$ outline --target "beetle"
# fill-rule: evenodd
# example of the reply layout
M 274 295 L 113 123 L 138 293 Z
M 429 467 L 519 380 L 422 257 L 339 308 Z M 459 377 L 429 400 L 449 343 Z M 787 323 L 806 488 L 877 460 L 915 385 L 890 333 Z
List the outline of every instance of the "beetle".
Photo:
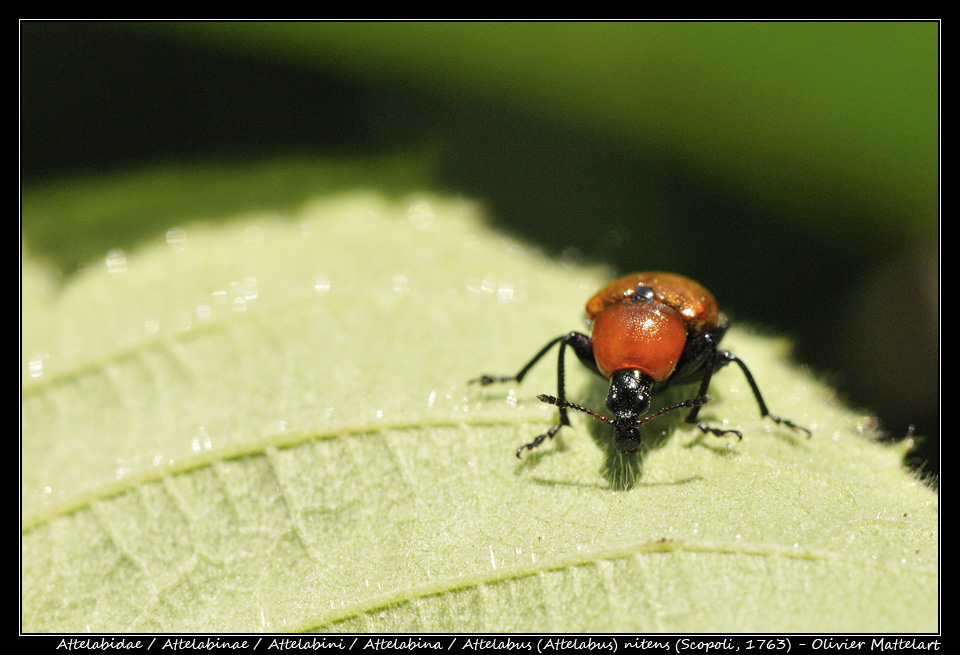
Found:
M 591 336 L 574 331 L 551 340 L 517 373 L 511 376 L 483 375 L 470 381 L 483 385 L 512 381 L 520 382 L 538 361 L 554 346 L 559 344 L 557 396 L 542 394 L 537 399 L 559 408 L 559 422 L 516 451 L 518 459 L 525 450 L 534 450 L 563 427 L 570 425 L 567 409 L 578 410 L 614 427 L 614 447 L 622 454 L 636 454 L 642 445 L 640 426 L 671 411 L 688 408 L 685 422 L 694 424 L 705 434 L 742 436 L 741 431 L 713 427 L 698 419 L 700 408 L 711 399 L 707 393 L 714 371 L 732 362 L 740 368 L 750 386 L 762 416 L 811 437 L 811 431 L 770 412 L 751 372 L 740 358 L 718 347 L 729 326 L 713 295 L 698 282 L 678 274 L 663 272 L 637 272 L 622 277 L 601 288 L 586 304 L 586 316 L 591 328 Z M 564 383 L 564 357 L 567 346 L 571 348 L 583 365 L 610 382 L 606 406 L 613 416 L 608 417 L 566 399 Z M 695 396 L 647 415 L 653 397 L 671 386 L 699 382 L 699 389 Z

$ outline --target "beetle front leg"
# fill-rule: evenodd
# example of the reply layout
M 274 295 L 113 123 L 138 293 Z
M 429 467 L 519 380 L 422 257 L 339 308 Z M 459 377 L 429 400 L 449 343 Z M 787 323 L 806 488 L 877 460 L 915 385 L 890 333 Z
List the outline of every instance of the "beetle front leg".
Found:
M 569 421 L 565 422 L 563 417 L 561 417 L 561 423 L 556 424 L 553 426 L 546 432 L 537 436 L 534 440 L 529 443 L 525 444 L 517 449 L 516 454 L 517 458 L 521 458 L 522 452 L 525 450 L 534 450 L 540 446 L 546 439 L 551 438 L 565 425 L 569 425 Z
M 716 341 L 710 333 L 702 334 L 700 345 L 708 350 L 703 360 L 702 374 L 696 399 L 708 398 L 707 393 L 714 370 L 727 361 L 722 362 L 717 349 Z M 718 437 L 729 434 L 734 434 L 742 441 L 742 434 L 739 430 L 716 428 L 711 426 L 705 422 L 698 420 L 698 414 L 704 402 L 694 406 L 685 418 L 685 422 L 693 424 L 704 433 L 710 433 Z
M 536 437 L 533 441 L 518 448 L 516 453 L 519 458 L 524 450 L 534 450 L 547 439 L 552 438 L 564 426 L 570 425 L 567 411 L 565 389 L 565 350 L 568 345 L 572 348 L 580 361 L 589 368 L 596 370 L 596 366 L 592 351 L 592 345 L 589 337 L 579 332 L 572 332 L 555 340 L 549 346 L 559 340 L 560 346 L 558 356 L 557 374 L 559 422 L 546 432 Z
M 560 344 L 557 369 L 557 376 L 558 398 L 562 401 L 566 401 L 565 390 L 565 350 L 567 346 L 571 347 L 578 358 L 586 367 L 598 373 L 596 363 L 593 355 L 591 340 L 587 335 L 577 332 L 572 332 L 549 341 L 516 375 L 509 376 L 483 375 L 470 381 L 485 385 L 491 384 L 496 382 L 521 381 L 537 362 L 556 344 Z M 553 437 L 562 427 L 570 424 L 566 406 L 559 405 L 559 422 L 544 433 L 538 436 L 532 441 L 517 449 L 517 457 L 521 456 L 523 450 L 534 450 L 547 439 Z

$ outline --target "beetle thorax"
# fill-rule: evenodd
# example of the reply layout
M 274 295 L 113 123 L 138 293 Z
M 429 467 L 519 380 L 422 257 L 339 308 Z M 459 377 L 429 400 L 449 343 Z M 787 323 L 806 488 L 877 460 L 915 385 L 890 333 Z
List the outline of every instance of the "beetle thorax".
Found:
M 665 380 L 671 375 L 686 345 L 687 327 L 681 315 L 670 306 L 657 302 L 634 302 L 626 301 L 613 304 L 607 307 L 595 317 L 592 332 L 593 352 L 599 371 L 609 379 L 616 371 L 626 369 L 640 370 L 658 382 Z

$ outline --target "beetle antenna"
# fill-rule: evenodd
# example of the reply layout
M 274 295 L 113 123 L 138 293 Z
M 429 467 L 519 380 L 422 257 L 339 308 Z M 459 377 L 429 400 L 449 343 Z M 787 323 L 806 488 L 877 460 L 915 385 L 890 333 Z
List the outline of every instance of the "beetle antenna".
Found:
M 602 415 L 584 406 L 564 400 L 561 400 L 554 396 L 543 394 L 539 394 L 538 399 L 548 404 L 577 410 L 587 414 L 598 420 L 611 425 L 616 422 L 612 419 Z M 678 409 L 698 407 L 710 401 L 712 397 L 703 395 L 674 404 L 663 408 L 653 413 L 638 419 L 641 425 L 667 413 Z
M 548 404 L 554 405 L 561 408 L 568 408 L 577 410 L 587 414 L 605 423 L 612 425 L 614 424 L 614 420 L 600 414 L 583 406 L 565 400 L 561 400 L 556 397 L 544 394 L 539 394 L 538 399 Z
M 638 419 L 641 425 L 676 409 L 698 407 L 710 401 L 711 397 L 707 395 L 704 395 L 683 401 L 661 409 L 653 413 Z

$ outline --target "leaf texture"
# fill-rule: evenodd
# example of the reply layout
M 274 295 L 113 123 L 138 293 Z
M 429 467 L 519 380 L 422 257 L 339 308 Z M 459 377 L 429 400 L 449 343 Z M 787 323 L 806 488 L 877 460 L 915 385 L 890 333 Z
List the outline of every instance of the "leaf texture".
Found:
M 667 417 L 649 425 L 642 459 L 624 459 L 610 452 L 608 428 L 580 416 L 552 442 L 518 462 L 514 450 L 553 423 L 555 416 L 535 395 L 555 391 L 555 358 L 548 357 L 523 383 L 478 388 L 466 381 L 483 373 L 513 373 L 551 337 L 582 326 L 583 303 L 604 280 L 603 272 L 557 265 L 486 227 L 473 203 L 430 196 L 399 202 L 361 193 L 321 199 L 285 216 L 246 215 L 217 228 L 191 224 L 131 253 L 115 253 L 56 288 L 44 268 L 25 252 L 22 387 L 22 628 L 26 631 L 723 631 L 932 631 L 937 629 L 937 496 L 901 467 L 902 449 L 877 444 L 870 419 L 842 407 L 827 387 L 784 363 L 787 345 L 735 327 L 724 343 L 751 365 L 773 410 L 815 430 L 811 440 L 760 419 L 748 385 L 734 369 L 718 373 L 703 417 L 742 429 L 742 443 L 704 435 Z M 575 399 L 602 409 L 605 383 L 570 365 L 568 388 Z

